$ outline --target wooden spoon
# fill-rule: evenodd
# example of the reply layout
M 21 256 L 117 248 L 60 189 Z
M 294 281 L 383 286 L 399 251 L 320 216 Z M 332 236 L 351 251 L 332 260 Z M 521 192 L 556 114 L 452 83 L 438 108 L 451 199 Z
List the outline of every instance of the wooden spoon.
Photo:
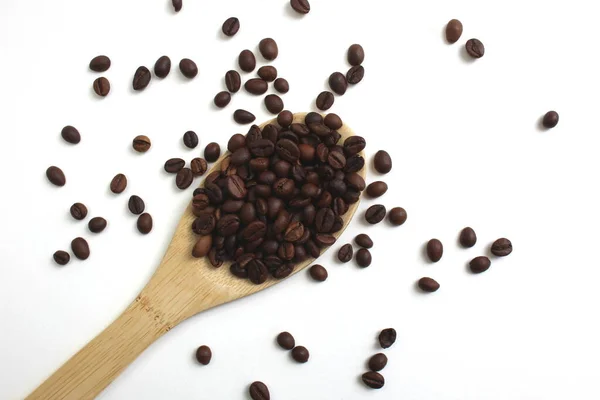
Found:
M 183 215 L 172 240 L 161 263 L 147 285 L 128 308 L 109 326 L 69 360 L 30 395 L 27 399 L 69 399 L 76 400 L 93 399 L 151 344 L 181 322 L 203 311 L 263 290 L 281 281 L 270 278 L 264 284 L 256 285 L 247 280 L 234 277 L 226 264 L 217 270 L 205 259 L 194 259 L 190 254 L 196 238 L 190 227 L 195 218 L 189 205 Z M 343 217 L 345 226 L 334 236 L 339 237 L 352 218 L 358 206 L 357 203 L 350 205 L 348 212 Z M 345 125 L 338 131 L 342 137 L 340 142 L 355 134 Z M 312 263 L 314 258 L 296 265 L 293 274 L 297 273 Z M 294 114 L 294 121 L 303 123 L 306 113 Z M 219 170 L 224 155 L 215 164 L 211 170 Z M 261 125 L 276 124 L 276 119 Z M 364 179 L 366 168 L 359 172 Z

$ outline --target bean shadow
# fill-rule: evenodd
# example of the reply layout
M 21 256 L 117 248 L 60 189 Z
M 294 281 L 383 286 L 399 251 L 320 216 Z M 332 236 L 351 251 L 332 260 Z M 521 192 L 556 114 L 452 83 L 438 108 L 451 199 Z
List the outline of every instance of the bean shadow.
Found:
M 470 56 L 467 51 L 465 45 L 461 46 L 459 51 L 460 55 L 460 57 L 465 64 L 473 64 L 476 60 L 476 59 Z
M 289 2 L 284 2 L 283 1 L 284 5 L 283 15 L 293 19 L 296 20 L 301 20 L 306 15 L 294 11 Z

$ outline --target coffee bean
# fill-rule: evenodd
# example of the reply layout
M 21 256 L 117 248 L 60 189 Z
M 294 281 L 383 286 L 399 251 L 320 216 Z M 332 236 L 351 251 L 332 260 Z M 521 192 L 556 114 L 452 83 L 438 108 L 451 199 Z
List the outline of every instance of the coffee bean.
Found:
M 215 162 L 219 158 L 221 151 L 219 144 L 214 142 L 211 142 L 205 147 L 204 154 L 205 157 L 208 162 Z
M 71 249 L 73 253 L 77 258 L 81 260 L 85 260 L 89 257 L 90 253 L 89 245 L 85 239 L 79 237 L 74 239 L 71 243 Z
M 248 263 L 247 267 L 248 273 L 248 277 L 251 282 L 255 284 L 262 284 L 267 280 L 268 276 L 268 271 L 266 267 L 262 261 L 255 259 Z
M 267 91 L 268 87 L 268 86 L 267 82 L 259 78 L 252 78 L 254 79 L 249 79 L 245 84 L 244 86 L 246 90 L 250 93 L 255 95 L 259 95 L 263 94 Z
M 133 139 L 132 146 L 134 150 L 141 153 L 145 153 L 146 152 L 150 149 L 151 145 L 151 141 L 147 136 L 143 135 L 138 135 Z
M 443 246 L 441 242 L 437 239 L 431 239 L 427 244 L 426 249 L 428 257 L 432 262 L 437 262 L 442 258 L 443 252 Z
M 328 273 L 326 269 L 322 266 L 318 264 L 314 264 L 309 270 L 309 272 L 312 279 L 319 282 L 324 282 L 328 277 Z
M 283 78 L 277 78 L 274 82 L 274 87 L 276 91 L 283 94 L 287 93 L 289 90 L 289 84 L 287 80 Z
M 185 58 L 180 61 L 179 66 L 181 72 L 186 78 L 191 79 L 195 78 L 197 76 L 198 72 L 198 68 L 195 62 L 189 59 Z
M 289 128 L 293 121 L 293 114 L 288 110 L 284 110 L 278 115 L 277 119 L 277 123 L 283 128 Z
M 359 136 L 349 136 L 344 142 L 343 150 L 347 158 L 361 152 L 366 147 L 366 143 L 365 139 Z M 355 171 L 346 171 L 349 172 L 357 172 Z
M 205 345 L 202 345 L 197 349 L 196 354 L 196 358 L 199 363 L 203 365 L 208 365 L 210 362 L 212 357 L 212 353 L 211 348 Z
M 407 214 L 405 210 L 401 207 L 395 207 L 390 210 L 388 214 L 389 220 L 392 225 L 398 226 L 402 225 L 406 222 L 407 218 Z
M 140 66 L 135 72 L 132 84 L 134 90 L 139 91 L 143 90 L 149 85 L 151 78 L 151 74 L 148 68 L 144 66 Z
M 352 245 L 348 243 L 348 244 L 343 245 L 338 252 L 338 258 L 341 262 L 345 263 L 350 262 L 353 256 L 353 250 Z
M 384 377 L 380 374 L 378 372 L 370 371 L 368 372 L 367 372 L 362 375 L 362 379 L 365 385 L 373 389 L 379 389 L 383 387 L 385 383 Z
M 294 11 L 295 11 L 300 14 L 308 14 L 310 11 L 310 3 L 306 0 L 290 0 L 290 4 Z
M 344 155 L 340 152 L 334 151 L 330 151 L 328 157 L 328 163 L 332 168 L 336 170 L 340 170 L 344 168 L 346 164 L 346 159 Z
M 418 281 L 418 285 L 421 290 L 429 293 L 434 292 L 438 290 L 440 286 L 438 282 L 431 278 L 427 277 L 423 277 Z
M 216 94 L 213 101 L 216 107 L 222 108 L 226 107 L 230 102 L 231 100 L 231 96 L 229 92 L 227 91 L 222 91 Z
M 252 400 L 270 400 L 270 395 L 269 391 L 267 387 L 263 382 L 257 381 L 251 384 L 249 388 L 249 393 Z
M 346 75 L 346 79 L 349 84 L 357 84 L 361 82 L 364 77 L 364 67 L 361 65 L 357 66 L 355 66 L 350 68 L 347 72 Z
M 238 57 L 238 63 L 241 70 L 247 72 L 251 72 L 255 69 L 256 65 L 256 60 L 254 55 L 251 51 L 246 49 L 241 52 Z
M 467 52 L 470 57 L 477 59 L 483 57 L 485 50 L 483 43 L 477 39 L 470 39 L 466 42 L 465 47 Z
M 70 255 L 66 252 L 61 250 L 54 252 L 53 257 L 54 261 L 59 265 L 63 266 L 69 263 L 70 259 Z
M 462 246 L 466 248 L 470 248 L 474 246 L 475 245 L 477 241 L 477 237 L 475 232 L 472 228 L 468 227 L 467 227 L 462 230 L 460 234 L 459 241 Z
M 387 328 L 383 330 L 379 333 L 378 339 L 379 343 L 382 348 L 385 349 L 390 347 L 395 343 L 397 336 L 396 330 L 393 328 Z
M 478 256 L 480 257 L 475 257 L 469 264 L 470 270 L 474 273 L 481 273 L 487 271 L 491 265 L 491 262 L 489 258 L 484 256 Z
M 183 136 L 183 142 L 185 146 L 191 149 L 192 149 L 196 148 L 199 142 L 199 140 L 197 134 L 193 131 L 187 131 Z
M 500 238 L 495 241 L 492 245 L 491 250 L 492 254 L 496 256 L 501 257 L 507 256 L 512 253 L 512 245 L 511 241 L 505 238 Z
M 544 116 L 542 122 L 543 126 L 548 129 L 554 128 L 557 125 L 559 121 L 559 116 L 557 112 L 555 111 L 548 111 Z
M 366 210 L 365 216 L 365 220 L 370 224 L 376 224 L 380 222 L 385 218 L 386 214 L 386 210 L 385 206 L 381 205 L 374 205 L 370 207 Z
M 201 258 L 207 256 L 212 246 L 213 240 L 211 235 L 200 236 L 193 248 L 192 252 L 192 256 L 196 258 Z
M 278 73 L 276 68 L 272 66 L 263 66 L 258 69 L 257 74 L 260 78 L 268 82 L 272 82 L 276 80 L 277 76 Z
M 377 181 L 369 184 L 366 189 L 366 192 L 368 196 L 373 198 L 377 198 L 381 196 L 386 193 L 388 189 L 388 185 L 385 182 L 381 181 Z
M 286 350 L 292 350 L 295 346 L 295 340 L 293 336 L 288 332 L 281 332 L 277 337 L 277 342 L 279 346 Z
M 80 142 L 81 138 L 79 131 L 74 127 L 72 126 L 65 126 L 61 131 L 61 135 L 64 140 L 69 143 L 73 144 L 77 144 Z
M 111 61 L 109 57 L 102 55 L 93 58 L 90 62 L 89 66 L 90 70 L 94 71 L 95 72 L 103 72 L 107 71 L 110 67 L 111 65 Z
M 338 115 L 333 113 L 329 113 L 324 119 L 324 122 L 325 126 L 326 126 L 332 130 L 339 130 L 343 125 L 343 123 L 341 119 Z
M 180 171 L 185 165 L 185 161 L 183 159 L 177 158 L 173 158 L 166 161 L 164 167 L 165 171 L 169 173 L 176 173 Z
M 70 208 L 70 213 L 73 218 L 77 220 L 82 220 L 86 218 L 88 212 L 87 208 L 84 204 L 80 203 L 74 203 Z
M 365 248 L 360 248 L 356 253 L 356 261 L 359 266 L 363 268 L 369 267 L 370 266 L 372 261 L 372 257 L 371 254 L 369 250 Z
M 96 79 L 93 83 L 93 89 L 98 96 L 104 97 L 108 95 L 110 91 L 110 82 L 105 77 L 101 77 Z
M 231 70 L 226 73 L 225 77 L 225 81 L 227 89 L 232 93 L 238 92 L 241 86 L 241 79 L 240 75 L 237 71 L 233 70 Z
M 265 105 L 268 111 L 273 114 L 277 114 L 281 112 L 283 110 L 284 106 L 282 99 L 278 96 L 274 94 L 270 94 L 265 97 L 264 102 Z
M 128 203 L 128 207 L 130 212 L 135 215 L 139 215 L 143 213 L 145 209 L 145 204 L 143 200 L 138 196 L 136 195 L 132 195 L 129 199 Z
M 348 50 L 347 57 L 349 64 L 353 66 L 357 66 L 363 63 L 365 57 L 364 50 L 362 46 L 358 44 L 354 44 L 350 46 Z
M 93 233 L 99 233 L 103 231 L 106 227 L 107 226 L 107 222 L 104 218 L 100 217 L 94 217 L 89 221 L 88 225 L 88 229 Z
M 167 77 L 170 72 L 171 68 L 171 61 L 169 57 L 165 55 L 159 58 L 156 62 L 154 66 L 154 72 L 156 76 L 160 78 L 164 78 Z
M 369 249 L 373 247 L 373 242 L 370 237 L 366 234 L 360 234 L 356 236 L 354 240 L 357 245 L 361 247 Z
M 137 223 L 137 228 L 139 232 L 143 234 L 147 234 L 152 230 L 153 224 L 153 220 L 150 214 L 146 213 L 142 213 L 138 218 Z
M 386 355 L 382 353 L 377 353 L 370 358 L 368 364 L 370 370 L 376 372 L 380 371 L 385 368 L 386 365 L 388 360 Z
M 226 20 L 225 21 L 222 26 L 222 32 L 227 36 L 232 37 L 239 31 L 240 25 L 239 19 L 235 17 L 231 17 Z
M 110 184 L 110 189 L 113 193 L 118 194 L 122 193 L 126 188 L 127 186 L 127 179 L 125 175 L 121 173 L 115 175 Z
M 345 76 L 339 72 L 335 72 L 330 75 L 329 80 L 329 85 L 332 91 L 338 95 L 342 95 L 346 92 L 348 84 Z
M 463 26 L 460 21 L 456 19 L 452 19 L 447 24 L 445 32 L 448 43 L 453 44 L 459 40 L 463 32 Z
M 271 38 L 264 38 L 259 43 L 259 50 L 265 59 L 271 61 L 276 59 L 278 55 L 278 47 L 276 41 Z
M 248 124 L 254 122 L 256 118 L 253 114 L 245 110 L 239 109 L 234 112 L 233 117 L 235 122 L 239 124 Z
M 380 150 L 375 154 L 374 161 L 374 166 L 377 172 L 382 174 L 386 174 L 390 172 L 392 168 L 392 160 L 389 154 L 384 150 Z
M 64 174 L 62 170 L 59 168 L 55 166 L 50 166 L 46 171 L 46 175 L 48 180 L 53 184 L 60 187 L 64 186 L 66 183 L 66 179 Z
M 193 173 L 191 169 L 189 168 L 183 168 L 177 173 L 176 178 L 176 185 L 180 190 L 184 190 L 190 187 L 193 182 Z
M 309 356 L 309 351 L 303 346 L 295 346 L 291 353 L 294 360 L 299 363 L 305 363 L 308 361 L 310 354 Z
M 318 96 L 316 100 L 316 105 L 319 110 L 325 111 L 331 108 L 334 102 L 334 97 L 332 93 L 328 91 L 322 91 Z
M 172 0 L 172 5 L 174 9 L 175 12 L 177 12 L 181 11 L 182 7 L 182 0 Z

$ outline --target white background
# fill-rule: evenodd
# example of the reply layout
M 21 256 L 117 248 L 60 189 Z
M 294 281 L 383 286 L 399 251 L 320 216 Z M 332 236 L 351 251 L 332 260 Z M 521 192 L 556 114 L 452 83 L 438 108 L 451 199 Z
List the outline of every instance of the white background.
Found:
M 0 216 L 0 399 L 23 398 L 118 315 L 140 291 L 159 262 L 193 189 L 181 193 L 161 167 L 168 157 L 194 158 L 212 140 L 224 146 L 230 134 L 246 131 L 230 119 L 235 108 L 248 108 L 262 121 L 268 118 L 259 98 L 239 93 L 222 112 L 212 106 L 213 95 L 223 89 L 223 76 L 243 48 L 255 49 L 261 38 L 274 37 L 281 52 L 274 64 L 292 87 L 283 98 L 288 110 L 309 111 L 331 72 L 348 70 L 344 52 L 351 43 L 361 43 L 366 51 L 365 80 L 337 100 L 332 110 L 368 140 L 367 154 L 386 148 L 394 159 L 394 170 L 384 178 L 391 187 L 380 203 L 407 208 L 409 219 L 403 227 L 366 226 L 359 215 L 339 241 L 340 246 L 364 230 L 374 238 L 373 265 L 367 269 L 336 263 L 333 250 L 321 257 L 330 279 L 319 285 L 302 273 L 265 292 L 194 317 L 164 336 L 138 359 L 101 395 L 101 399 L 244 399 L 250 382 L 261 379 L 270 387 L 272 399 L 599 399 L 598 258 L 599 195 L 598 190 L 599 27 L 593 1 L 412 1 L 312 0 L 312 12 L 303 18 L 291 12 L 287 0 L 185 1 L 183 12 L 174 15 L 167 0 L 2 0 L 0 7 L 0 159 L 2 186 Z M 376 334 L 391 325 L 399 332 L 396 344 L 387 350 L 386 385 L 381 391 L 368 390 L 359 381 L 367 359 L 377 351 Z M 169 78 L 153 81 L 143 93 L 132 93 L 130 81 L 138 65 L 150 66 L 165 53 L 175 62 Z M 491 270 L 476 277 L 465 268 L 470 258 L 487 253 L 490 243 L 498 237 L 510 237 L 515 247 L 511 257 L 492 260 Z M 91 258 L 57 268 L 50 255 L 79 235 L 90 239 Z M 91 57 L 107 53 L 114 63 L 105 75 L 113 84 L 109 97 L 99 100 L 90 89 L 96 75 L 87 69 Z M 152 233 L 142 238 L 125 206 L 133 193 L 143 196 L 156 225 Z M 287 329 L 312 352 L 310 362 L 300 366 L 274 344 L 276 334 Z M 69 206 L 77 201 L 87 204 L 91 216 L 104 216 L 110 223 L 102 234 L 94 235 L 68 215 Z M 423 244 L 434 236 L 445 243 L 445 257 L 434 266 L 423 259 Z M 465 34 L 456 45 L 447 45 L 441 32 L 450 18 L 462 19 Z M 464 57 L 463 43 L 474 36 L 486 45 L 485 57 L 473 62 Z M 193 82 L 183 79 L 175 65 L 185 56 L 197 61 L 201 73 Z M 67 175 L 67 186 L 58 189 L 47 182 L 44 172 L 49 165 L 59 165 Z M 473 226 L 480 240 L 473 249 L 458 248 L 457 235 L 464 226 Z M 107 190 L 111 177 L 123 171 L 130 181 L 126 193 L 116 197 Z M 439 292 L 426 296 L 415 289 L 415 281 L 429 275 L 442 283 Z M 223 38 L 220 23 L 233 14 L 241 19 L 241 29 L 235 38 Z M 539 117 L 552 108 L 560 113 L 560 125 L 550 132 L 539 129 Z M 148 134 L 154 145 L 146 155 L 134 154 L 129 143 L 138 134 Z M 62 141 L 59 130 L 70 123 L 82 133 L 82 142 L 75 147 Z M 200 344 L 210 345 L 214 355 L 209 367 L 197 365 L 192 356 Z M 200 147 L 193 152 L 182 147 L 181 135 L 192 128 L 200 135 Z M 379 178 L 369 165 L 369 181 Z M 364 200 L 359 213 L 375 201 Z

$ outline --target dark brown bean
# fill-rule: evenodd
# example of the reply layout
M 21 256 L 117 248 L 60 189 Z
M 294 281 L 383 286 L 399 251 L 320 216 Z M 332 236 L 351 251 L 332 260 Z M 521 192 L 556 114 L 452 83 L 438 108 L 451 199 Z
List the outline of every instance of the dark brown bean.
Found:
M 377 172 L 382 174 L 386 174 L 390 172 L 392 168 L 392 160 L 389 154 L 384 150 L 380 150 L 375 154 L 374 161 L 374 166 Z
M 171 61 L 169 57 L 165 55 L 159 58 L 156 62 L 154 66 L 154 72 L 156 76 L 160 78 L 164 78 L 167 77 L 170 72 L 171 68 Z
M 276 78 L 274 82 L 274 87 L 277 92 L 284 94 L 288 92 L 289 92 L 289 84 L 287 80 L 283 78 Z
M 151 141 L 147 136 L 143 135 L 138 135 L 133 139 L 132 146 L 134 150 L 141 153 L 145 153 L 146 152 L 150 149 L 151 145 Z
M 180 61 L 179 66 L 181 72 L 186 78 L 191 79 L 195 78 L 198 74 L 198 68 L 195 62 L 189 59 L 185 58 Z
M 241 70 L 247 72 L 251 72 L 255 69 L 256 65 L 256 60 L 254 55 L 251 51 L 246 49 L 242 51 L 239 55 L 238 59 L 238 63 L 240 67 Z
M 310 4 L 308 0 L 290 0 L 290 4 L 293 10 L 300 14 L 308 14 L 310 11 Z
M 151 215 L 147 213 L 143 213 L 138 217 L 137 224 L 138 231 L 143 234 L 149 234 L 152 229 L 153 225 L 153 221 Z
M 373 247 L 373 242 L 370 237 L 366 234 L 360 234 L 356 236 L 354 240 L 357 245 L 361 247 L 369 249 Z
M 386 365 L 388 360 L 386 355 L 382 353 L 377 353 L 370 358 L 368 364 L 370 370 L 376 372 L 380 371 L 385 368 Z
M 249 393 L 252 400 L 270 400 L 270 395 L 269 391 L 267 387 L 263 382 L 257 381 L 251 384 L 249 388 Z
M 88 229 L 93 233 L 99 233 L 103 231 L 106 227 L 107 226 L 107 222 L 104 218 L 100 217 L 94 217 L 89 221 L 88 225 Z
M 173 158 L 166 161 L 164 167 L 165 171 L 169 173 L 176 173 L 180 171 L 185 165 L 185 161 L 183 159 L 177 158 Z
M 373 389 L 379 389 L 383 387 L 385 383 L 384 377 L 380 374 L 378 372 L 370 371 L 368 372 L 367 372 L 362 375 L 362 379 L 366 386 Z
M 366 192 L 368 196 L 373 198 L 377 198 L 381 196 L 386 193 L 388 189 L 388 185 L 385 182 L 381 181 L 376 181 L 369 184 L 366 189 Z
M 491 262 L 489 258 L 484 256 L 480 256 L 475 258 L 471 261 L 469 265 L 470 269 L 473 273 L 481 273 L 486 271 L 490 268 L 491 264 Z
M 209 252 L 213 242 L 211 235 L 206 235 L 204 236 L 200 236 L 193 248 L 192 252 L 192 256 L 196 258 L 201 258 L 206 256 Z
M 353 255 L 353 250 L 352 246 L 350 243 L 343 245 L 338 252 L 338 260 L 344 263 L 348 262 L 352 259 Z
M 305 363 L 308 361 L 310 354 L 309 356 L 309 351 L 303 346 L 296 346 L 291 352 L 293 359 L 299 363 Z
M 332 93 L 328 91 L 322 91 L 318 96 L 316 100 L 316 105 L 319 110 L 325 111 L 329 109 L 333 106 L 334 102 L 334 97 Z
M 119 194 L 121 193 L 126 189 L 127 185 L 127 179 L 125 175 L 121 173 L 115 175 L 110 184 L 110 189 L 112 193 Z
M 227 72 L 225 76 L 225 80 L 226 86 L 229 92 L 233 93 L 238 92 L 241 86 L 241 79 L 240 75 L 237 71 L 233 70 L 231 70 Z
M 77 220 L 81 220 L 85 219 L 88 213 L 87 207 L 83 204 L 81 203 L 74 203 L 70 208 L 70 213 L 73 218 Z
M 278 47 L 276 41 L 271 38 L 264 38 L 259 43 L 259 50 L 265 59 L 271 61 L 276 59 L 278 55 Z
M 316 264 L 309 269 L 309 272 L 312 279 L 319 282 L 324 282 L 328 277 L 328 272 L 322 265 Z
M 461 232 L 459 237 L 459 241 L 462 246 L 466 248 L 470 248 L 474 246 L 475 245 L 477 241 L 477 237 L 475 232 L 472 228 L 468 227 L 465 227 Z
M 109 57 L 102 55 L 93 58 L 90 62 L 89 66 L 90 70 L 94 71 L 95 72 L 103 72 L 107 71 L 110 67 L 111 65 L 111 61 Z
M 276 68 L 272 66 L 263 66 L 258 69 L 257 74 L 260 78 L 268 82 L 274 82 L 277 77 L 278 72 Z
M 194 176 L 201 176 L 205 174 L 208 168 L 207 161 L 202 158 L 198 157 L 191 160 L 190 164 L 190 168 Z
M 183 0 L 172 0 L 172 5 L 175 12 L 177 12 L 181 11 L 182 7 Z
M 48 180 L 53 184 L 60 187 L 64 186 L 66 183 L 66 179 L 64 174 L 62 170 L 59 168 L 55 166 L 50 166 L 46 171 L 46 175 Z
M 386 328 L 379 333 L 378 339 L 380 346 L 385 349 L 391 347 L 395 342 L 397 337 L 397 333 L 395 329 L 393 328 Z
M 324 119 L 324 122 L 325 126 L 326 126 L 332 130 L 339 130 L 343 125 L 343 123 L 341 119 L 338 115 L 333 113 L 329 113 Z
M 176 181 L 176 185 L 180 190 L 184 190 L 190 187 L 193 182 L 193 173 L 191 169 L 189 168 L 183 168 L 177 173 L 175 183 Z
M 476 59 L 483 57 L 485 53 L 485 49 L 483 43 L 477 39 L 473 38 L 468 40 L 465 45 L 466 50 L 469 56 Z
M 93 89 L 96 94 L 101 97 L 105 97 L 109 94 L 110 90 L 110 82 L 104 77 L 100 77 L 95 80 L 93 84 Z
M 365 220 L 370 224 L 376 224 L 380 222 L 385 218 L 386 214 L 386 207 L 380 204 L 369 207 L 365 213 Z
M 407 212 L 401 207 L 394 207 L 389 211 L 388 216 L 389 220 L 392 225 L 398 226 L 402 225 L 406 222 L 407 218 Z
M 355 66 L 350 68 L 347 72 L 346 75 L 346 79 L 349 84 L 357 84 L 361 82 L 364 77 L 364 67 L 361 65 L 357 66 Z
M 54 252 L 53 257 L 54 261 L 59 265 L 63 266 L 69 263 L 70 259 L 70 255 L 66 252 L 61 250 Z
M 61 131 L 61 135 L 64 140 L 69 143 L 73 144 L 77 144 L 80 142 L 81 138 L 79 131 L 74 127 L 72 126 L 65 126 Z
M 220 156 L 221 152 L 220 146 L 219 144 L 215 142 L 211 142 L 205 147 L 204 154 L 205 157 L 208 162 L 216 162 Z
M 151 74 L 148 68 L 144 66 L 140 66 L 136 71 L 133 78 L 132 86 L 135 91 L 140 91 L 145 89 L 149 84 L 151 80 Z
M 192 149 L 196 148 L 199 142 L 199 140 L 197 134 L 193 131 L 188 131 L 186 132 L 185 132 L 182 139 L 184 144 L 187 148 Z
M 363 63 L 365 57 L 364 50 L 362 46 L 358 44 L 354 44 L 349 47 L 347 54 L 347 57 L 349 64 L 353 66 L 357 66 Z
M 549 129 L 556 127 L 559 121 L 559 116 L 557 112 L 555 111 L 548 111 L 544 116 L 542 120 L 542 124 L 544 128 Z
M 222 32 L 227 36 L 232 37 L 239 31 L 240 25 L 239 19 L 235 17 L 231 17 L 226 20 L 225 21 L 222 26 Z
M 235 121 L 236 122 L 240 124 L 248 124 L 254 122 L 256 118 L 253 114 L 245 110 L 239 109 L 234 112 L 233 117 Z
M 437 262 L 442 258 L 443 252 L 443 246 L 441 242 L 437 239 L 431 239 L 427 244 L 426 249 L 428 257 L 432 262 Z
M 335 72 L 330 75 L 329 80 L 329 85 L 332 91 L 339 95 L 344 95 L 347 89 L 348 83 L 345 76 L 339 72 Z
M 370 266 L 372 261 L 372 257 L 370 252 L 369 250 L 365 248 L 361 248 L 356 252 L 356 256 L 355 258 L 357 263 L 360 267 L 365 268 Z
M 513 249 L 511 241 L 505 238 L 502 238 L 498 239 L 492 244 L 491 251 L 493 255 L 500 257 L 509 256 L 507 255 L 511 254 Z
M 264 102 L 265 106 L 269 112 L 273 114 L 277 114 L 281 112 L 283 110 L 284 106 L 282 99 L 278 96 L 274 94 L 270 94 L 265 97 Z
M 90 253 L 89 245 L 85 239 L 79 237 L 74 239 L 71 243 L 71 249 L 76 258 L 81 260 L 85 260 L 89 257 Z
M 452 44 L 456 42 L 460 39 L 463 31 L 463 26 L 460 21 L 456 19 L 452 19 L 447 24 L 445 32 L 448 43 Z
M 277 337 L 277 342 L 279 346 L 286 350 L 292 350 L 295 346 L 295 340 L 293 336 L 288 332 L 281 332 Z
M 418 281 L 418 285 L 421 290 L 429 293 L 434 292 L 438 290 L 440 286 L 438 282 L 431 278 L 427 277 L 423 277 Z
M 196 354 L 196 358 L 199 363 L 204 365 L 208 365 L 210 362 L 212 357 L 212 353 L 210 348 L 206 345 L 202 345 L 197 349 Z
M 227 91 L 222 91 L 216 94 L 213 100 L 213 101 L 216 107 L 223 108 L 225 107 L 229 104 L 231 100 L 231 96 L 229 92 Z

